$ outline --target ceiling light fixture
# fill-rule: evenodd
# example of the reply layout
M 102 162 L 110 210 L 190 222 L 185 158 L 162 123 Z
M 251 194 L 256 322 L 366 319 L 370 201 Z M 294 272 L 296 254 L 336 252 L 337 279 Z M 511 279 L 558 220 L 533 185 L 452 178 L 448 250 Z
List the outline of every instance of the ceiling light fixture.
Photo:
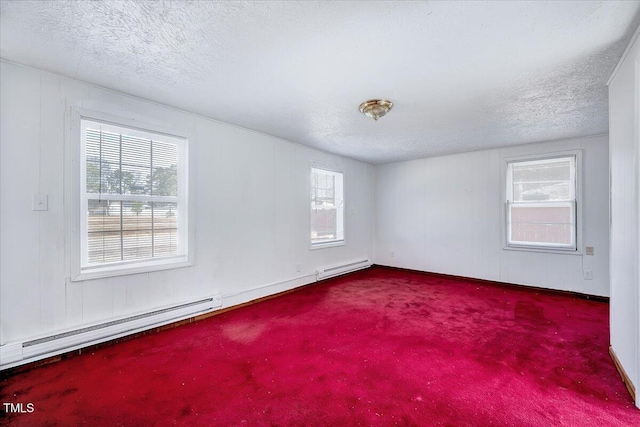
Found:
M 359 106 L 359 110 L 365 115 L 372 118 L 376 121 L 381 117 L 388 113 L 391 109 L 393 107 L 393 103 L 391 101 L 374 99 L 375 100 L 369 100 L 364 102 Z

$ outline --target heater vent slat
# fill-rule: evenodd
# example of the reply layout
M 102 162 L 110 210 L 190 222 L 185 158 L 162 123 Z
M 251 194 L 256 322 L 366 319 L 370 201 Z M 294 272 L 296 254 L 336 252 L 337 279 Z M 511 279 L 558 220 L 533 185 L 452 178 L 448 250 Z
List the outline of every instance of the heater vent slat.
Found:
M 65 338 L 68 337 L 98 330 L 129 322 L 154 316 L 194 306 L 212 301 L 212 298 L 184 304 L 151 312 L 129 317 L 108 322 L 92 326 L 79 329 L 58 334 L 26 342 L 23 343 L 23 347 L 27 347 Z
M 368 260 L 364 260 L 366 261 L 361 261 L 352 263 L 330 268 L 324 270 L 325 273 L 329 273 L 337 270 L 341 270 L 348 269 L 355 266 L 358 266 L 364 263 L 368 262 Z
M 370 267 L 372 265 L 368 259 L 364 260 L 341 265 L 327 268 L 317 271 L 317 280 L 324 279 L 351 272 Z
M 222 296 L 218 294 L 207 298 L 174 306 L 159 309 L 146 313 L 131 316 L 81 328 L 23 342 L 15 342 L 0 346 L 0 369 L 4 369 L 86 347 L 165 325 L 211 311 L 222 306 Z

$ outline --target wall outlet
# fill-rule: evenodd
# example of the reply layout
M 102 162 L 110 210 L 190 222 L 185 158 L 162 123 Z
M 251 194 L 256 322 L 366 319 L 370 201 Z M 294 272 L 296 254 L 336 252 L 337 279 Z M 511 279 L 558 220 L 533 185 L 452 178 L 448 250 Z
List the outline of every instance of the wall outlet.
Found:
M 594 255 L 594 247 L 592 246 L 586 246 L 585 249 L 585 254 L 588 255 Z
M 216 308 L 221 307 L 223 303 L 222 300 L 222 296 L 219 294 L 215 295 L 214 295 L 212 299 L 213 307 Z
M 590 270 L 583 270 L 583 278 L 586 280 L 592 280 L 593 278 L 593 272 Z
M 393 257 L 391 258 L 395 257 L 395 252 L 393 251 L 390 252 L 390 257 Z
M 296 264 L 296 272 L 301 272 L 301 264 Z

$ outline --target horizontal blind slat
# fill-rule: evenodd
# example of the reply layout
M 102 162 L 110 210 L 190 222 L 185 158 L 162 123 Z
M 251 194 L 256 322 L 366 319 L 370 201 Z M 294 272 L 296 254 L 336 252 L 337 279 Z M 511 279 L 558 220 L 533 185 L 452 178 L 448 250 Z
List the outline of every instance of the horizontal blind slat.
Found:
M 121 133 L 103 130 L 98 122 L 86 127 L 84 138 L 86 185 L 87 232 L 86 243 L 89 264 L 113 263 L 119 261 L 135 261 L 178 254 L 178 147 L 176 143 L 129 135 L 124 127 Z

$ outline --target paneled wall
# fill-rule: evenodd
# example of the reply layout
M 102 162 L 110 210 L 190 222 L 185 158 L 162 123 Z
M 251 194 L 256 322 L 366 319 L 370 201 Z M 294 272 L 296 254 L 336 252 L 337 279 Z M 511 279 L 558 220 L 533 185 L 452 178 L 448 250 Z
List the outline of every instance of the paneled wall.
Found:
M 611 197 L 611 345 L 636 390 L 636 405 L 640 407 L 640 218 L 640 87 L 640 27 L 634 40 L 609 84 L 610 115 Z
M 313 281 L 315 270 L 372 257 L 373 166 L 315 150 L 293 143 L 40 71 L 1 61 L 1 171 L 0 344 L 48 335 L 54 332 L 148 311 L 221 293 L 226 305 L 232 305 Z M 179 130 L 190 135 L 190 180 L 191 216 L 195 224 L 195 264 L 187 268 L 80 282 L 70 282 L 68 225 L 69 217 L 65 204 L 65 190 L 70 183 L 66 172 L 69 166 L 66 151 L 69 138 L 65 117 L 73 106 Z M 345 172 L 346 212 L 346 246 L 309 251 L 310 164 L 314 161 L 334 166 Z M 32 211 L 32 196 L 39 193 L 48 196 L 49 209 L 42 212 Z
M 606 136 L 591 137 L 518 146 L 423 159 L 377 166 L 375 176 L 375 237 L 374 260 L 379 264 L 484 279 L 605 296 L 609 296 L 608 199 L 608 149 Z M 578 224 L 584 234 L 579 254 L 563 254 L 504 249 L 504 158 L 551 153 L 582 149 L 583 167 L 580 172 L 583 180 L 582 214 Z M 593 256 L 582 255 L 585 246 L 594 246 L 595 252 Z M 593 280 L 584 279 L 583 270 L 592 271 Z

